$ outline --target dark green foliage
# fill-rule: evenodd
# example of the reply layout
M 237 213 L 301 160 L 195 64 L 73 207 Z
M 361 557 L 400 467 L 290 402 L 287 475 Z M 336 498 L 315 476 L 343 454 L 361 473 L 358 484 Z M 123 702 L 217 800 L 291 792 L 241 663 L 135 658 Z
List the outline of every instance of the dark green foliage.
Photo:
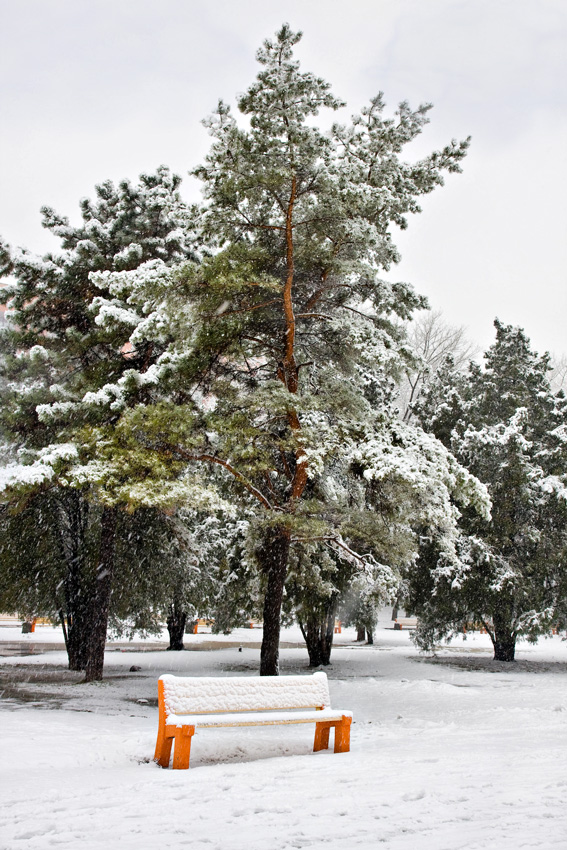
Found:
M 81 401 L 135 366 L 145 372 L 161 351 L 154 341 L 139 340 L 138 346 L 126 345 L 121 330 L 100 324 L 90 305 L 94 298 L 109 294 L 92 282 L 91 272 L 129 270 L 152 258 L 168 264 L 194 257 L 192 215 L 178 194 L 180 179 L 163 166 L 153 175 L 142 175 L 138 186 L 124 181 L 116 187 L 108 181 L 96 187 L 96 201 L 81 201 L 82 224 L 77 228 L 50 209 L 43 208 L 44 226 L 61 239 L 61 252 L 38 258 L 24 251 L 12 251 L 2 243 L 0 258 L 3 273 L 11 273 L 17 282 L 1 291 L 4 301 L 9 298 L 13 318 L 0 337 L 0 431 L 8 446 L 8 459 L 39 463 L 37 474 L 14 467 L 13 478 L 5 492 L 3 559 L 5 609 L 30 610 L 66 620 L 70 665 L 81 670 L 89 663 L 89 638 L 103 610 L 99 643 L 105 644 L 106 615 L 111 609 L 109 571 L 102 562 L 114 562 L 110 572 L 115 575 L 114 546 L 101 528 L 110 528 L 104 496 L 86 481 L 70 481 L 65 475 L 69 459 L 93 449 L 93 457 L 102 457 L 94 427 L 103 423 L 112 428 L 117 413 L 106 418 L 97 405 L 86 407 Z M 115 582 L 118 597 L 126 584 L 124 575 Z M 118 517 L 118 538 L 128 531 Z M 123 567 L 129 561 L 116 554 L 117 564 Z
M 513 660 L 517 636 L 533 639 L 550 631 L 551 625 L 564 622 L 567 602 L 564 565 L 567 554 L 567 492 L 566 488 L 567 436 L 567 406 L 563 397 L 553 395 L 548 383 L 549 357 L 535 354 L 522 330 L 496 322 L 496 342 L 486 354 L 484 369 L 473 362 L 466 376 L 458 375 L 449 367 L 439 372 L 417 409 L 425 426 L 450 447 L 460 461 L 489 488 L 492 504 L 492 517 L 489 522 L 465 510 L 460 521 L 462 532 L 453 564 L 425 533 L 419 558 L 410 578 L 409 605 L 420 617 L 419 643 L 430 647 L 438 638 L 472 623 L 484 623 L 493 639 L 496 659 Z
M 73 669 L 83 669 L 87 659 L 82 652 L 91 628 L 91 608 L 95 595 L 102 512 L 101 506 L 89 502 L 76 492 L 58 489 L 30 498 L 28 504 L 15 512 L 8 506 L 2 506 L 0 516 L 0 610 L 16 611 L 25 617 L 42 616 L 65 624 Z M 217 585 L 214 561 L 201 571 L 186 522 L 165 515 L 154 509 L 142 509 L 132 514 L 120 511 L 117 518 L 114 576 L 110 600 L 109 625 L 115 635 L 131 637 L 135 633 L 160 634 L 174 602 L 187 616 L 206 615 L 213 609 Z

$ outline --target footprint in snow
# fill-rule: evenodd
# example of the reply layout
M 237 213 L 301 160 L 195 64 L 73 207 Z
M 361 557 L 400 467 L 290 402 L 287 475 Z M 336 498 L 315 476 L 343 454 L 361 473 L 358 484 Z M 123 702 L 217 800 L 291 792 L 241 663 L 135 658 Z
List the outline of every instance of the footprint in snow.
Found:
M 416 792 L 409 792 L 403 795 L 402 799 L 407 802 L 419 800 L 425 798 L 425 791 L 421 790 Z

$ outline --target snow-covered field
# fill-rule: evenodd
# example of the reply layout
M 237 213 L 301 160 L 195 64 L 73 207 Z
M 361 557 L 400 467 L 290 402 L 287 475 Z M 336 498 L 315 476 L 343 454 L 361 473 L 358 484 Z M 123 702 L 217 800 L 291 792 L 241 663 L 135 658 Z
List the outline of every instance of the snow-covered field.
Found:
M 567 719 L 567 644 L 558 636 L 534 646 L 520 644 L 517 665 L 494 664 L 487 636 L 475 635 L 441 649 L 436 660 L 419 656 L 406 633 L 392 631 L 385 619 L 372 647 L 355 645 L 352 629 L 339 636 L 328 672 L 333 706 L 354 711 L 350 754 L 312 753 L 312 726 L 202 730 L 195 735 L 189 771 L 162 770 L 152 762 L 157 726 L 157 676 L 169 671 L 192 676 L 257 674 L 260 630 L 239 630 L 229 637 L 187 636 L 186 646 L 200 651 L 168 653 L 161 642 L 109 645 L 104 683 L 80 684 L 80 675 L 66 671 L 66 654 L 57 647 L 61 633 L 44 626 L 23 637 L 17 629 L 0 628 L 0 652 L 36 653 L 0 657 L 2 697 L 0 704 L 0 848 L 61 848 L 143 850 L 153 847 L 231 850 L 380 847 L 392 850 L 505 850 L 567 848 L 567 777 L 565 770 Z M 310 672 L 298 630 L 285 630 L 282 639 L 293 646 L 282 650 L 282 673 Z

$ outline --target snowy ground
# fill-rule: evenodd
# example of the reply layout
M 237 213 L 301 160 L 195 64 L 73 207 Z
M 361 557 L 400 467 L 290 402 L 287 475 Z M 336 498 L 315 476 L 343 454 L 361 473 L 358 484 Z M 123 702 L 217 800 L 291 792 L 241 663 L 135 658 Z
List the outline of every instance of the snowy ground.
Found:
M 239 630 L 229 637 L 187 636 L 186 645 L 197 652 L 165 653 L 163 641 L 108 646 L 105 683 L 80 684 L 80 675 L 68 672 L 59 632 L 43 626 L 25 637 L 15 628 L 0 628 L 0 731 L 1 773 L 0 848 L 63 848 L 141 850 L 155 847 L 200 850 L 285 850 L 293 848 L 386 848 L 390 850 L 505 850 L 567 848 L 567 778 L 564 767 L 567 726 L 567 644 L 559 637 L 520 647 L 517 665 L 495 665 L 486 636 L 476 635 L 443 648 L 434 660 L 418 656 L 406 632 L 393 632 L 384 619 L 373 647 L 356 646 L 351 629 L 339 636 L 328 672 L 333 706 L 354 711 L 350 754 L 312 753 L 312 726 L 203 730 L 195 735 L 189 771 L 162 770 L 152 762 L 157 726 L 157 676 L 169 671 L 187 675 L 255 675 L 258 667 L 260 630 Z M 281 673 L 310 672 L 298 630 L 286 630 Z

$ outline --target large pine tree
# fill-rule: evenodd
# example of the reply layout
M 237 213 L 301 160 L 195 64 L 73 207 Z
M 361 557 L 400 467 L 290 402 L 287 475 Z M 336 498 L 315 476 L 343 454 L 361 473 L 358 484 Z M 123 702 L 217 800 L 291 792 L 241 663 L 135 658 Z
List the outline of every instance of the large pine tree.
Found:
M 352 556 L 339 531 L 349 508 L 323 480 L 347 474 L 352 450 L 384 430 L 392 382 L 405 354 L 398 322 L 424 303 L 407 285 L 386 283 L 377 276 L 399 258 L 390 234 L 392 223 L 405 228 L 407 214 L 419 211 L 417 199 L 442 183 L 442 171 L 458 171 L 468 143 L 454 143 L 412 165 L 399 158 L 402 148 L 420 133 L 427 120 L 428 105 L 412 110 L 403 102 L 393 118 L 384 118 L 382 96 L 375 97 L 348 126 L 335 126 L 325 135 L 312 122 L 320 109 L 341 106 L 325 81 L 301 71 L 292 51 L 301 36 L 285 26 L 257 52 L 262 71 L 238 104 L 248 123 L 242 128 L 224 103 L 207 123 L 214 143 L 204 165 L 194 171 L 203 181 L 206 201 L 202 225 L 213 256 L 196 267 L 185 267 L 169 276 L 155 263 L 141 274 L 117 273 L 95 277 L 119 298 L 154 305 L 143 327 L 170 328 L 177 341 L 156 364 L 150 380 L 138 374 L 115 390 L 108 387 L 108 399 L 124 407 L 120 429 L 113 434 L 125 443 L 135 431 L 137 443 L 161 458 L 220 468 L 231 477 L 244 499 L 258 507 L 256 552 L 265 578 L 264 630 L 260 672 L 277 674 L 280 612 L 291 544 L 318 541 Z M 102 317 L 113 314 L 104 298 L 97 300 Z M 140 384 L 149 397 L 140 399 Z

